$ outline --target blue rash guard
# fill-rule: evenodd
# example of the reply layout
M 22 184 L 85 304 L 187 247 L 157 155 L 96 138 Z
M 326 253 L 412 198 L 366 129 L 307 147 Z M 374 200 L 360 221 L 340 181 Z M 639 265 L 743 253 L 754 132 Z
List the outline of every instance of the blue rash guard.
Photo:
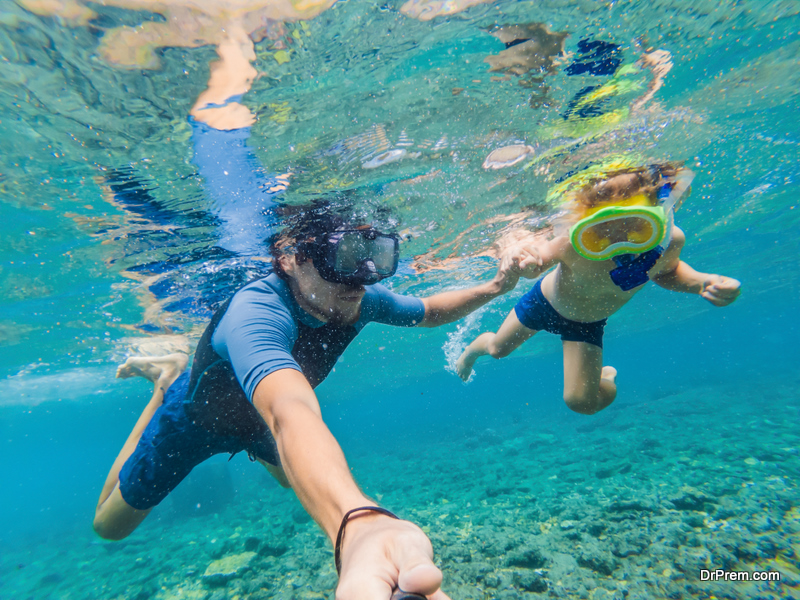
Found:
M 279 369 L 290 368 L 303 372 L 313 388 L 317 386 L 327 375 L 352 339 L 370 322 L 374 321 L 395 326 L 408 327 L 417 325 L 424 316 L 424 305 L 420 299 L 398 295 L 379 284 L 367 286 L 361 305 L 360 317 L 355 324 L 348 326 L 327 325 L 302 310 L 292 296 L 287 284 L 276 275 L 272 274 L 245 287 L 235 295 L 211 337 L 211 344 L 216 354 L 230 362 L 247 398 L 251 401 L 256 387 L 262 378 Z
M 256 457 L 274 465 L 280 464 L 275 442 L 266 424 L 251 402 L 256 387 L 263 378 L 276 371 L 288 368 L 302 372 L 313 388 L 322 382 L 350 343 L 366 324 L 373 321 L 398 326 L 413 327 L 423 319 L 425 311 L 422 299 L 398 295 L 379 284 L 366 287 L 358 321 L 351 325 L 327 324 L 317 320 L 299 307 L 285 282 L 273 274 L 241 289 L 217 312 L 199 342 L 191 372 L 183 374 L 168 390 L 163 403 L 150 421 L 135 450 L 120 470 L 120 490 L 125 501 L 134 508 L 144 510 L 156 505 L 198 464 L 215 454 L 247 451 L 251 458 Z

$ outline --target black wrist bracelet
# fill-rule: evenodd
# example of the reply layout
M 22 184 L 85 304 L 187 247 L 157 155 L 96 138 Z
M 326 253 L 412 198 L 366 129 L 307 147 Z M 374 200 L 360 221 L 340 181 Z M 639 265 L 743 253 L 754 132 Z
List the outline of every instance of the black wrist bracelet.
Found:
M 365 506 L 349 510 L 344 516 L 339 528 L 335 545 L 335 564 L 337 575 L 340 574 L 341 568 L 341 548 L 344 537 L 345 527 L 351 516 L 356 513 L 364 511 L 375 512 L 388 516 L 395 519 L 400 519 L 389 510 L 376 506 Z

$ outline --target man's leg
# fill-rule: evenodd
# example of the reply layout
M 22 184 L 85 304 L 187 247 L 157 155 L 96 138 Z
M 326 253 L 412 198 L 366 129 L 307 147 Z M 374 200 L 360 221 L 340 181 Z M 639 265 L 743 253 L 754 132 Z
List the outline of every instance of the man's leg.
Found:
M 456 370 L 460 378 L 465 381 L 470 377 L 475 361 L 481 356 L 488 355 L 499 359 L 507 356 L 537 332 L 523 325 L 519 320 L 513 309 L 496 333 L 487 332 L 477 337 L 465 350 L 459 358 L 456 364 Z
M 287 488 L 291 488 L 291 485 L 282 467 L 273 465 L 261 459 L 257 459 L 259 463 L 263 465 L 267 470 L 277 481 L 282 487 Z
M 603 352 L 601 347 L 585 342 L 563 341 L 564 359 L 564 399 L 569 409 L 582 414 L 593 414 L 603 409 L 612 403 L 616 395 L 616 388 L 615 379 L 617 372 L 612 366 L 602 367 Z
M 137 510 L 127 504 L 122 497 L 119 488 L 119 474 L 122 467 L 135 449 L 144 431 L 156 411 L 162 404 L 165 392 L 186 367 L 189 358 L 184 354 L 178 353 L 160 357 L 132 357 L 117 369 L 117 378 L 141 376 L 154 383 L 153 395 L 142 413 L 112 466 L 102 490 L 96 511 L 94 522 L 95 531 L 103 538 L 116 540 L 127 537 L 144 519 L 151 510 Z

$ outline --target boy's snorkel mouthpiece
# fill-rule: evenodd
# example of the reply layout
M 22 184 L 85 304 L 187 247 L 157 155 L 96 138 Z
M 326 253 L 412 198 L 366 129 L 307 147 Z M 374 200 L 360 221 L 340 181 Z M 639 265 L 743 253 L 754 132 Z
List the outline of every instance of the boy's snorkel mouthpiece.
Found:
M 627 254 L 615 257 L 614 260 L 617 267 L 611 271 L 609 274 L 613 282 L 624 291 L 629 291 L 645 283 L 649 280 L 648 271 L 652 268 L 663 253 L 662 246 L 658 246 L 646 252 L 638 255 Z

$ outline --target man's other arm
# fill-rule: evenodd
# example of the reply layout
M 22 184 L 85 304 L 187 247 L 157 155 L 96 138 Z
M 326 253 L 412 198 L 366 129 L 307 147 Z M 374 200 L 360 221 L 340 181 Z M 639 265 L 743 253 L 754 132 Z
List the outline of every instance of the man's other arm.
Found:
M 527 256 L 521 247 L 515 247 L 503 254 L 495 277 L 489 282 L 465 289 L 445 292 L 422 299 L 425 307 L 425 315 L 419 326 L 424 327 L 434 327 L 446 324 L 460 319 L 474 311 L 493 299 L 508 292 L 515 287 L 521 274 L 520 264 Z

